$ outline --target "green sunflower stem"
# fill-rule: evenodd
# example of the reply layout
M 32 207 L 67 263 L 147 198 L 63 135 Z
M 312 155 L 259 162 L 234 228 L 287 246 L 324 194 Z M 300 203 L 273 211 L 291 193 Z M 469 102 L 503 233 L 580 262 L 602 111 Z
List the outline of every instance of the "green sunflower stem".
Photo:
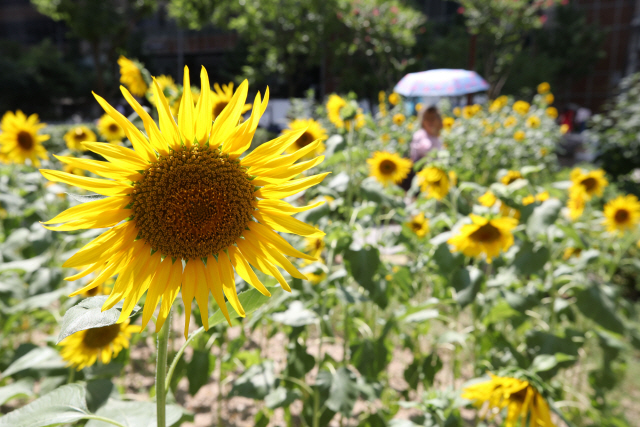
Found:
M 170 328 L 171 317 L 171 313 L 170 311 L 158 335 L 157 342 L 156 386 L 157 425 L 159 427 L 166 427 L 166 398 L 167 390 L 166 386 L 167 364 L 168 341 Z

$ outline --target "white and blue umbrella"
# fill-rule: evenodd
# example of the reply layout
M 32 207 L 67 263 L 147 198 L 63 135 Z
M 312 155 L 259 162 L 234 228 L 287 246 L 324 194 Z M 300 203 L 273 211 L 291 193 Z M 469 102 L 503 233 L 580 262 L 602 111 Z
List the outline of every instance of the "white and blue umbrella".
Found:
M 457 96 L 484 91 L 489 88 L 489 84 L 475 72 L 461 69 L 434 69 L 434 70 L 406 74 L 395 87 L 394 91 L 404 96 L 411 97 L 417 97 L 426 96 L 430 97 L 453 96 Z

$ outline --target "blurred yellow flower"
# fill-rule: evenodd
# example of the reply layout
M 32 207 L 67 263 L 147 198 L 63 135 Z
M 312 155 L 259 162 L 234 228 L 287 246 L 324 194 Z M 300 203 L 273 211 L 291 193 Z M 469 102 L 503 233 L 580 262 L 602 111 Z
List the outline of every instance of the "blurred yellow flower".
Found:
M 548 154 L 548 149 L 544 147 L 543 146 L 540 150 L 540 155 L 544 157 L 545 156 Z
M 85 176 L 85 173 L 83 169 L 69 165 L 64 165 L 63 167 L 63 171 L 70 174 L 80 176 Z
M 395 153 L 381 152 L 379 151 L 374 153 L 373 157 L 368 159 L 367 161 L 370 171 L 370 176 L 374 177 L 385 186 L 394 183 L 398 184 L 402 182 L 403 179 L 407 177 L 412 167 L 412 163 L 411 160 L 402 158 Z
M 405 224 L 419 237 L 423 237 L 430 231 L 429 224 L 429 220 L 425 218 L 424 214 L 422 212 L 412 217 L 411 221 Z
M 517 119 L 513 116 L 509 116 L 505 119 L 504 123 L 504 127 L 507 128 L 514 126 L 517 122 Z
M 392 121 L 393 119 L 394 124 L 398 125 L 398 126 L 402 125 L 405 121 L 405 117 L 403 114 L 399 113 L 398 113 L 394 115 Z
M 472 118 L 482 110 L 482 107 L 478 104 L 472 104 L 474 105 L 470 105 L 463 107 L 462 114 L 463 118 L 468 119 Z
M 558 110 L 554 107 L 551 106 L 551 107 L 546 108 L 545 113 L 546 111 L 547 116 L 548 116 L 553 119 L 556 119 L 558 116 Z
M 478 202 L 483 206 L 488 207 L 492 207 L 496 202 L 498 200 L 496 196 L 490 191 L 486 191 L 482 196 L 478 197 Z
M 82 146 L 82 142 L 96 142 L 97 140 L 96 134 L 90 129 L 87 126 L 82 125 L 76 126 L 68 130 L 65 134 L 63 138 L 67 146 L 70 150 L 85 151 L 84 147 Z
M 583 214 L 586 203 L 586 193 L 578 191 L 580 192 L 571 192 L 567 204 L 569 211 L 569 217 L 574 221 L 579 218 Z
M 524 140 L 526 136 L 525 132 L 521 130 L 519 130 L 515 132 L 513 136 L 516 141 L 520 142 Z
M 521 212 L 517 209 L 513 208 L 509 206 L 503 202 L 501 202 L 499 208 L 500 214 L 504 217 L 510 217 L 519 220 L 521 216 Z
M 385 91 L 379 91 L 378 96 L 378 100 L 380 104 L 384 103 L 386 99 L 386 95 Z
M 571 173 L 570 177 L 572 184 L 569 190 L 571 192 L 569 193 L 582 192 L 586 195 L 586 200 L 590 200 L 595 195 L 602 196 L 604 188 L 609 184 L 605 176 L 605 171 L 601 169 L 593 170 L 585 173 L 579 168 L 574 168 Z
M 517 113 L 521 115 L 526 115 L 528 112 L 530 108 L 530 104 L 529 103 L 525 101 L 519 100 L 514 103 L 512 109 Z
M 214 85 L 214 90 L 210 92 L 211 96 L 210 99 L 210 103 L 212 110 L 213 121 L 220 115 L 227 105 L 231 102 L 233 94 L 234 83 L 230 82 L 229 84 L 220 86 L 217 82 Z M 241 113 L 243 114 L 252 108 L 252 104 L 246 104 L 241 108 Z
M 560 127 L 560 132 L 562 135 L 566 134 L 569 130 L 569 125 L 567 124 L 562 124 Z
M 304 131 L 293 144 L 288 147 L 286 151 L 289 153 L 294 153 L 317 140 L 324 141 L 328 138 L 326 131 L 321 125 L 320 123 L 312 119 L 297 119 L 289 123 L 289 128 L 283 130 L 281 134 L 285 135 L 291 132 Z M 306 154 L 303 158 L 311 158 L 321 154 L 325 151 L 325 145 L 320 142 L 315 150 Z
M 550 84 L 546 82 L 542 82 L 544 83 L 540 83 L 537 87 L 537 92 L 542 95 L 548 93 L 550 90 Z
M 441 200 L 448 194 L 450 186 L 450 182 L 448 174 L 443 170 L 437 167 L 427 167 L 416 174 L 418 177 L 422 192 L 426 193 L 428 198 L 434 198 L 437 200 Z
M 510 170 L 501 178 L 501 182 L 505 185 L 508 185 L 517 180 L 523 178 L 522 174 L 518 171 Z
M 573 257 L 579 258 L 582 251 L 582 248 L 569 247 L 565 249 L 563 253 L 563 260 L 566 261 Z
M 386 133 L 381 135 L 381 141 L 385 144 L 389 142 L 390 140 L 390 135 Z
M 3 162 L 25 164 L 28 158 L 32 165 L 36 167 L 40 165 L 40 159 L 48 159 L 47 152 L 42 143 L 51 137 L 48 135 L 39 135 L 38 131 L 47 125 L 44 123 L 40 123 L 37 114 L 33 114 L 27 117 L 22 111 L 19 110 L 14 113 L 9 111 L 4 114 L 0 123 L 0 152 L 3 156 Z
M 415 109 L 416 113 L 420 113 L 423 110 L 424 106 L 422 103 L 417 103 L 415 107 Z
M 547 190 L 536 195 L 536 201 L 543 202 L 549 199 L 550 198 L 550 194 Z
M 83 330 L 75 333 L 64 339 L 60 344 L 61 347 L 60 354 L 63 359 L 67 361 L 67 366 L 73 366 L 78 370 L 95 364 L 98 359 L 104 364 L 109 364 L 113 357 L 117 357 L 121 350 L 128 348 L 131 334 L 141 331 L 139 326 L 129 325 L 129 320 L 127 319 L 121 323 L 102 327 Z
M 541 122 L 539 117 L 537 116 L 531 116 L 527 118 L 526 122 L 526 126 L 532 128 L 537 128 L 539 127 Z
M 401 99 L 399 94 L 394 92 L 390 94 L 388 98 L 389 99 L 389 103 L 395 106 L 399 104 Z
M 120 67 L 120 82 L 125 85 L 134 96 L 139 97 L 144 97 L 148 87 L 146 82 L 144 80 L 139 65 L 132 61 L 121 55 L 118 60 L 118 64 Z
M 535 197 L 532 195 L 528 195 L 522 199 L 522 205 L 525 206 L 529 205 L 535 202 Z
M 515 427 L 520 423 L 526 427 L 528 419 L 530 427 L 555 427 L 550 418 L 550 410 L 547 402 L 544 398 L 529 382 L 509 377 L 499 377 L 489 373 L 491 380 L 465 387 L 460 397 L 474 401 L 477 406 L 481 406 L 486 403 L 488 407 L 486 413 L 495 414 L 507 407 L 507 414 L 504 426 L 509 427 Z
M 623 196 L 621 195 L 616 198 L 608 202 L 604 207 L 604 215 L 605 219 L 603 224 L 606 225 L 609 232 L 615 232 L 617 231 L 621 233 L 634 229 L 637 225 L 640 219 L 640 203 L 635 195 L 629 195 Z
M 126 136 L 123 128 L 119 125 L 117 121 L 108 114 L 104 114 L 98 121 L 97 126 L 99 132 L 107 141 L 111 142 L 115 141 L 119 142 Z
M 461 113 L 461 111 L 460 107 L 456 107 L 453 109 L 453 113 L 456 117 L 460 117 Z
M 305 238 L 305 252 L 309 254 L 311 257 L 320 259 L 322 252 L 325 247 L 324 236 L 314 236 Z
M 174 80 L 171 76 L 165 75 L 161 75 L 155 78 L 155 80 L 158 84 L 161 90 L 165 96 L 170 102 L 175 99 L 178 95 L 178 88 Z M 154 92 L 152 88 L 147 89 L 146 97 L 153 106 L 156 106 L 156 99 L 153 93 Z M 175 113 L 177 116 L 177 110 Z
M 494 113 L 501 110 L 503 108 L 507 105 L 508 101 L 508 100 L 507 96 L 503 95 L 493 100 L 489 108 L 489 112 Z
M 443 125 L 443 129 L 447 131 L 451 130 L 455 122 L 455 119 L 452 117 L 444 117 L 442 121 Z
M 458 178 L 456 172 L 452 170 L 451 169 L 448 173 L 450 183 L 452 186 L 456 186 L 458 181 Z
M 518 222 L 515 218 L 505 217 L 490 219 L 475 215 L 469 214 L 473 224 L 466 224 L 461 227 L 458 234 L 448 240 L 448 243 L 454 246 L 454 251 L 461 251 L 465 256 L 478 257 L 482 254 L 486 255 L 487 262 L 491 263 L 493 258 L 499 256 L 500 252 L 506 250 L 513 245 L 514 239 L 511 230 L 517 226 Z
M 549 93 L 550 94 L 545 95 L 545 102 L 550 105 L 551 104 L 553 104 L 555 99 L 553 94 Z

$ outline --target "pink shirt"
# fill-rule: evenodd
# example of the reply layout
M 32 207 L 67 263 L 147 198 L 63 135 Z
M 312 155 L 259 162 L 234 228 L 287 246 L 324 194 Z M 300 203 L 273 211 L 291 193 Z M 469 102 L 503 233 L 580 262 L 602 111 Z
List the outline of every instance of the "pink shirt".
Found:
M 429 135 L 424 129 L 420 129 L 414 133 L 413 138 L 410 145 L 410 157 L 413 162 L 416 162 L 425 156 L 430 150 L 435 149 L 442 149 L 442 143 L 438 137 Z

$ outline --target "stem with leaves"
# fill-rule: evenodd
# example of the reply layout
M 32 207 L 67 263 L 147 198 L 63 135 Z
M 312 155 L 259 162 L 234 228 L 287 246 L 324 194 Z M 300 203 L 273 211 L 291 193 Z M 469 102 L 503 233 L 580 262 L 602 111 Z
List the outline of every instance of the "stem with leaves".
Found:
M 167 363 L 168 341 L 170 329 L 171 317 L 171 311 L 158 334 L 157 343 L 156 385 L 157 427 L 166 427 L 166 398 L 167 388 L 166 384 L 167 368 Z

